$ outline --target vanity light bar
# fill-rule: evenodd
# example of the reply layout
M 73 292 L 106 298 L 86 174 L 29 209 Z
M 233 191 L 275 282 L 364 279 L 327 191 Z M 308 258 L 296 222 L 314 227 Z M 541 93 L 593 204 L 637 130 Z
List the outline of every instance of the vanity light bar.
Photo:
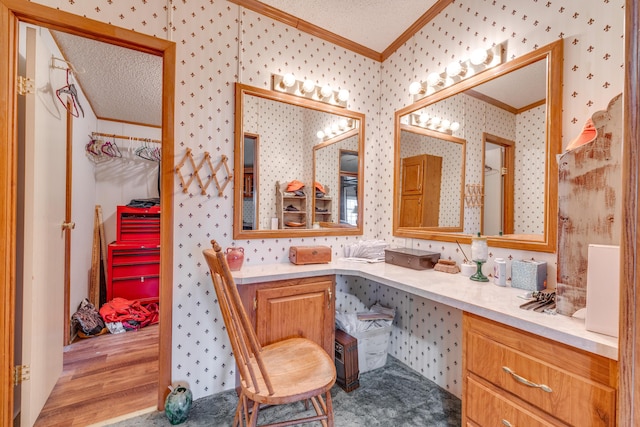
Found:
M 410 125 L 432 130 L 451 135 L 460 128 L 460 124 L 457 122 L 452 122 L 446 119 L 442 119 L 438 117 L 430 117 L 423 113 L 416 113 L 410 115 Z
M 500 44 L 487 49 L 477 49 L 472 52 L 470 58 L 464 61 L 455 61 L 449 64 L 444 71 L 440 73 L 434 72 L 428 75 L 426 81 L 422 82 L 414 82 L 410 84 L 409 91 L 412 96 L 413 94 L 414 102 L 419 100 L 438 91 L 486 70 L 501 64 L 504 60 L 503 55 L 504 50 L 502 45 Z
M 336 123 L 334 123 L 330 126 L 318 131 L 316 134 L 319 140 L 323 141 L 328 139 L 333 138 L 348 132 L 357 128 L 357 122 L 350 118 L 342 118 Z
M 293 74 L 288 73 L 284 75 L 272 74 L 272 90 L 290 94 L 322 102 L 332 105 L 346 108 L 349 95 L 349 91 L 345 89 L 335 90 L 328 85 L 321 86 L 317 85 L 311 80 L 300 81 L 295 78 Z

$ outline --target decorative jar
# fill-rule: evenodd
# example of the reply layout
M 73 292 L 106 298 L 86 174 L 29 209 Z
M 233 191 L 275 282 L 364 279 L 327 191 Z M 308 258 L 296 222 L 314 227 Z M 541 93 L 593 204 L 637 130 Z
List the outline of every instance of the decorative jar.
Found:
M 186 386 L 178 386 L 171 391 L 167 396 L 165 402 L 165 413 L 169 421 L 172 425 L 181 424 L 187 419 L 192 403 L 192 393 Z
M 226 256 L 227 262 L 231 271 L 237 271 L 241 269 L 244 259 L 244 249 L 241 247 L 229 247 L 226 251 Z

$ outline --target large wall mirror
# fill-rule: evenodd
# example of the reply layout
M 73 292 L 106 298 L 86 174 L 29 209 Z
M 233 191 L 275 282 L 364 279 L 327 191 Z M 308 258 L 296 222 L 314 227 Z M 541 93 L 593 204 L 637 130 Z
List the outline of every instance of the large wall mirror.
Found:
M 394 205 L 393 230 L 395 236 L 467 243 L 478 232 L 488 237 L 489 246 L 549 252 L 556 251 L 557 219 L 557 170 L 556 155 L 561 151 L 562 63 L 563 40 L 558 41 L 444 88 L 400 110 L 395 113 Z M 446 121 L 459 124 L 442 131 L 441 122 Z
M 234 239 L 245 238 L 289 237 L 323 235 L 362 235 L 362 218 L 364 151 L 364 114 L 286 93 L 253 87 L 236 83 L 234 201 Z

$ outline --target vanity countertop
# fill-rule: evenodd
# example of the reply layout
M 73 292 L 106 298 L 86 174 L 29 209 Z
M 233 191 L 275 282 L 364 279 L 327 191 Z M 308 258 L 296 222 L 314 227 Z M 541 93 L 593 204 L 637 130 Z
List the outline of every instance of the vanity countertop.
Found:
M 325 274 L 348 275 L 361 277 L 471 313 L 553 340 L 615 360 L 618 358 L 618 338 L 592 332 L 585 330 L 585 320 L 562 315 L 553 315 L 524 310 L 518 307 L 526 301 L 520 298 L 526 291 L 514 288 L 497 286 L 490 282 L 475 282 L 460 274 L 450 274 L 433 270 L 414 270 L 385 263 L 366 263 L 338 260 L 327 264 L 295 265 L 288 263 L 271 264 L 255 266 L 244 266 L 241 271 L 232 272 L 237 285 L 315 276 Z

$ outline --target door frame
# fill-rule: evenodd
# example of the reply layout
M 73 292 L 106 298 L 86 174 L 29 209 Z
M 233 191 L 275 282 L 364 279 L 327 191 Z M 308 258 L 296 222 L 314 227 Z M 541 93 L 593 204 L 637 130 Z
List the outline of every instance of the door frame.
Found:
M 0 425 L 12 425 L 14 394 L 13 380 L 14 350 L 16 257 L 17 149 L 17 48 L 18 22 L 22 21 L 163 57 L 162 132 L 161 201 L 160 298 L 159 374 L 158 379 L 158 408 L 162 410 L 171 380 L 172 283 L 173 273 L 173 192 L 175 80 L 176 47 L 175 43 L 23 0 L 0 0 L 0 302 L 0 366 Z
M 514 234 L 514 216 L 515 182 L 515 142 L 483 131 L 482 136 L 482 147 L 481 164 L 486 165 L 486 145 L 489 143 L 500 146 L 504 148 L 504 156 L 501 169 L 506 169 L 506 173 L 502 175 L 503 185 L 503 202 L 502 211 L 503 219 L 502 230 L 503 234 Z M 483 172 L 481 181 L 483 192 L 483 205 L 481 211 L 480 229 L 484 231 L 484 209 L 485 201 L 484 194 L 486 194 L 485 175 Z M 501 174 L 504 172 L 500 170 Z

